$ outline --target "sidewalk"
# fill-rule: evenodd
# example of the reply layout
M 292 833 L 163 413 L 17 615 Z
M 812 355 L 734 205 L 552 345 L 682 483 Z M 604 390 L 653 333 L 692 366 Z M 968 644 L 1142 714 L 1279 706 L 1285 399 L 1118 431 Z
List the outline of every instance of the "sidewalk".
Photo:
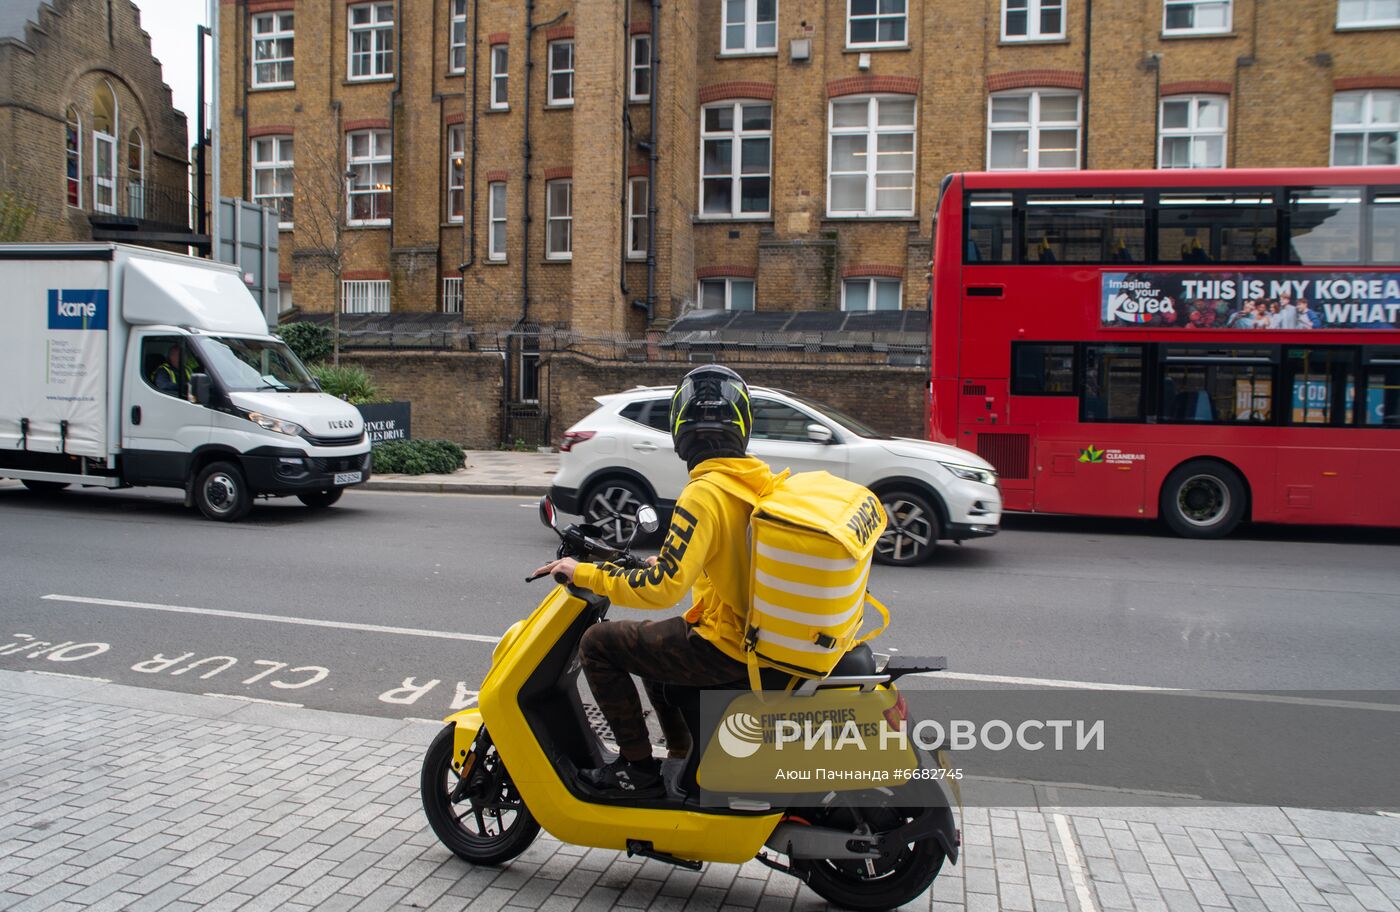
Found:
M 572 910 L 818 910 L 826 905 L 795 880 L 751 862 L 742 866 L 710 864 L 699 874 L 560 843 L 543 834 L 525 854 L 503 868 L 473 868 L 446 852 L 427 828 L 417 797 L 418 764 L 436 724 L 347 715 L 113 685 L 97 680 L 0 671 L 0 909 L 267 910 Z M 1400 818 L 1261 808 L 1033 811 L 968 809 L 961 820 L 965 856 L 941 873 L 932 891 L 907 908 L 927 910 L 1257 910 L 1387 912 L 1400 904 Z
M 559 467 L 559 455 L 555 453 L 500 451 L 466 451 L 466 468 L 451 474 L 399 475 L 395 474 L 374 475 L 361 487 L 365 490 L 409 492 L 511 495 L 536 497 L 547 493 L 552 479 Z

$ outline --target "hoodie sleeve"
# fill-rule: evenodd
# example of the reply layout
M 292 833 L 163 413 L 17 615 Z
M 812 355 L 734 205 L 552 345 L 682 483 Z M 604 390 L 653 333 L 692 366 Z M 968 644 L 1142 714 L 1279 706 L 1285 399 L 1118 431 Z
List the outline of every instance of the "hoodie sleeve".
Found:
M 626 569 L 611 563 L 595 564 L 581 563 L 575 573 L 574 584 L 604 596 L 625 608 L 664 609 L 677 604 L 693 586 L 707 563 L 715 541 L 718 524 L 713 494 L 700 491 L 698 485 L 690 484 L 682 493 L 675 507 L 671 525 L 656 564 L 645 569 Z

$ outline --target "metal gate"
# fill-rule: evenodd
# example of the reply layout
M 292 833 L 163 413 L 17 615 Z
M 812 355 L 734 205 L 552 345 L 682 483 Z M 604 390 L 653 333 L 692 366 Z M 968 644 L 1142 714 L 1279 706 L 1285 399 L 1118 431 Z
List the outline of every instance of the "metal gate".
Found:
M 547 364 L 542 365 L 540 354 L 540 336 L 534 333 L 511 335 L 509 342 L 509 388 L 503 400 L 502 445 L 507 448 L 533 448 L 552 444 L 550 434 L 548 381 L 549 373 Z

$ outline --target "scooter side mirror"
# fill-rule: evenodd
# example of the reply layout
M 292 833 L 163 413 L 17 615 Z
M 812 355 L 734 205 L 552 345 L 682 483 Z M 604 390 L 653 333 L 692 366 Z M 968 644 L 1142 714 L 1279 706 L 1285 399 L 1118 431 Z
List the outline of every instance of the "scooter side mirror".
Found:
M 541 523 L 548 528 L 557 532 L 556 517 L 556 510 L 550 498 L 547 494 L 541 498 L 538 505 L 538 513 Z
M 651 505 L 643 505 L 637 510 L 636 517 L 636 523 L 643 531 L 649 534 L 655 532 L 659 527 L 659 517 L 656 510 Z

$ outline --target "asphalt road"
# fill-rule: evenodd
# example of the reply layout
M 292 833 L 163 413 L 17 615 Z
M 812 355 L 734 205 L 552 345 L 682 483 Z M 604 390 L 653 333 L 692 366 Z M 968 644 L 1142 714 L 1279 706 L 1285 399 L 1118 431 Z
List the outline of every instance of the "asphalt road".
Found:
M 46 499 L 0 482 L 0 668 L 96 677 L 119 683 L 397 717 L 436 718 L 471 700 L 488 663 L 492 639 L 544 597 L 544 583 L 524 584 L 525 575 L 553 553 L 553 540 L 525 498 L 351 492 L 332 510 L 312 513 L 295 501 L 260 504 L 247 521 L 229 526 L 203 520 L 171 491 L 71 492 Z M 1397 532 L 1255 527 L 1226 542 L 1191 542 L 1169 537 L 1151 525 L 1042 517 L 1012 517 L 997 538 L 942 550 L 930 565 L 913 569 L 877 568 L 872 586 L 893 611 L 893 626 L 878 643 L 911 654 L 944 654 L 959 674 L 1224 690 L 1400 691 L 1400 550 Z

